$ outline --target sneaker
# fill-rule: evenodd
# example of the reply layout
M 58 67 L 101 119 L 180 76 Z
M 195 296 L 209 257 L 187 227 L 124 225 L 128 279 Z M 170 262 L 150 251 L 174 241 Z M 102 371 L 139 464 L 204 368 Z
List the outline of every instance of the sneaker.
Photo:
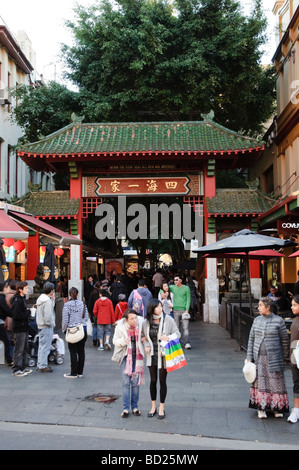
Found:
M 25 367 L 24 372 L 28 375 L 32 373 L 32 370 L 28 368 L 26 368 Z
M 293 408 L 290 415 L 287 419 L 288 422 L 295 423 L 298 421 L 299 417 L 296 410 Z
M 267 416 L 266 412 L 262 410 L 258 410 L 258 418 L 263 419 L 267 418 Z
M 283 414 L 278 412 L 279 411 L 274 411 L 274 417 L 277 418 L 283 418 Z
M 13 371 L 12 376 L 19 377 L 27 376 L 28 374 L 24 371 L 19 370 L 14 372 Z
M 185 348 L 186 349 L 191 349 L 191 347 L 190 343 L 186 343 Z
M 99 351 L 104 351 L 104 347 L 102 346 L 100 346 L 96 349 Z
M 73 375 L 70 373 L 66 374 L 64 374 L 65 379 L 66 378 L 77 379 L 78 377 L 78 375 Z
M 111 346 L 109 342 L 107 340 L 104 344 L 105 349 L 107 350 L 111 350 Z
M 48 366 L 49 367 L 41 368 L 37 368 L 36 370 L 37 372 L 46 373 L 52 373 L 53 371 L 53 369 L 52 368 Z

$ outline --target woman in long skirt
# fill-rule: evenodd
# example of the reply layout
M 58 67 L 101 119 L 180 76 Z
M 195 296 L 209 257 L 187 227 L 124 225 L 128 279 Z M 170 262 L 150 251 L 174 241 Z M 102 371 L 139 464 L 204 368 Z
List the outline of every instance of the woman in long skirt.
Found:
M 249 407 L 257 409 L 259 418 L 267 418 L 266 412 L 269 411 L 273 413 L 275 417 L 283 417 L 283 413 L 289 412 L 289 403 L 284 374 L 284 361 L 288 359 L 289 355 L 289 340 L 284 320 L 276 314 L 277 309 L 276 304 L 268 297 L 260 299 L 258 308 L 260 315 L 254 321 L 250 333 L 247 352 L 247 360 L 252 361 L 256 364 L 257 373 L 255 382 L 251 385 Z

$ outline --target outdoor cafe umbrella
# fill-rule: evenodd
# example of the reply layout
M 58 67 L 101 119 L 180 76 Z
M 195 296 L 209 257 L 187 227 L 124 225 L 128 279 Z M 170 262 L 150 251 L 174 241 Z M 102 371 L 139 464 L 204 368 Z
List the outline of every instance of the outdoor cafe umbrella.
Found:
M 293 241 L 261 235 L 256 232 L 251 231 L 247 229 L 245 229 L 233 234 L 232 236 L 219 241 L 194 250 L 192 251 L 202 254 L 208 254 L 212 255 L 218 253 L 220 258 L 222 253 L 227 253 L 225 254 L 231 253 L 237 255 L 237 253 L 245 253 L 244 257 L 246 264 L 246 274 L 249 286 L 249 297 L 250 311 L 252 314 L 252 306 L 251 291 L 249 267 L 249 252 L 268 249 L 279 249 L 288 246 L 294 246 L 295 244 Z
M 284 257 L 285 255 L 274 250 L 270 249 L 265 249 L 267 250 L 262 250 L 250 251 L 248 254 L 249 260 L 261 260 L 270 259 L 276 257 Z M 203 255 L 203 258 L 236 258 L 241 259 L 246 258 L 246 254 L 245 252 L 235 253 L 223 253 L 219 254 L 217 251 L 216 253 Z M 299 256 L 299 252 L 298 250 L 298 255 L 296 256 Z

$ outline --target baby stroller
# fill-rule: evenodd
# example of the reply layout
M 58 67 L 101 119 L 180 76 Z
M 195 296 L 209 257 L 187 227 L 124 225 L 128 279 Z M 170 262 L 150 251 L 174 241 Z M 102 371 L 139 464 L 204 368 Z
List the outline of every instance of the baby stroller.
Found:
M 37 364 L 38 352 L 38 344 L 39 338 L 37 325 L 34 317 L 30 317 L 29 322 L 28 348 L 29 355 L 28 362 L 28 367 L 33 367 Z M 63 364 L 64 360 L 65 350 L 64 342 L 57 334 L 53 334 L 50 353 L 48 357 L 48 361 L 59 365 Z
M 38 350 L 38 331 L 36 322 L 34 317 L 30 317 L 29 321 L 28 338 L 28 365 L 29 367 L 33 367 L 35 366 L 37 362 Z
M 48 357 L 48 361 L 53 363 L 54 362 L 59 365 L 63 364 L 64 360 L 65 350 L 64 341 L 57 335 L 59 334 L 54 334 L 52 340 L 51 349 L 50 353 Z

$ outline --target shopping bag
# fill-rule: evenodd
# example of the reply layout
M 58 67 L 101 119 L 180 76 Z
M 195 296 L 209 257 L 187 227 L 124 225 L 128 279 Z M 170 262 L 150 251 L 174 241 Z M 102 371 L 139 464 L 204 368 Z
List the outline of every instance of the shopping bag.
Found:
M 299 344 L 298 344 L 299 342 L 297 342 L 296 348 L 293 350 L 293 354 L 295 359 L 295 362 L 297 366 L 298 369 L 299 367 Z
M 168 373 L 169 372 L 179 369 L 187 365 L 187 363 L 182 349 L 181 344 L 178 338 L 169 340 L 169 342 L 161 342 L 165 352 L 166 369 Z
M 87 323 L 87 335 L 89 336 L 93 336 L 93 328 L 90 318 L 88 318 Z

